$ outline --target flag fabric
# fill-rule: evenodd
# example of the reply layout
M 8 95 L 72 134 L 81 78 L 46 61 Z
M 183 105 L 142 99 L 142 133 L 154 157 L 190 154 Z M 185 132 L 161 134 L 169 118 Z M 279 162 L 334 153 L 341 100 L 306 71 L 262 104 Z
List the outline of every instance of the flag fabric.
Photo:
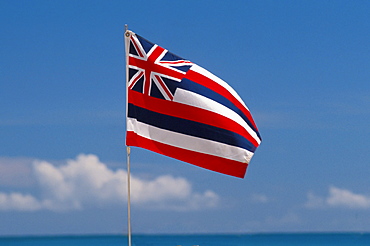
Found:
M 204 168 L 232 176 L 244 178 L 247 167 L 256 149 L 260 144 L 261 138 L 256 125 L 247 107 L 240 97 L 227 83 L 201 67 L 187 60 L 182 58 L 128 30 L 125 34 L 127 70 L 127 122 L 126 145 L 144 148 Z

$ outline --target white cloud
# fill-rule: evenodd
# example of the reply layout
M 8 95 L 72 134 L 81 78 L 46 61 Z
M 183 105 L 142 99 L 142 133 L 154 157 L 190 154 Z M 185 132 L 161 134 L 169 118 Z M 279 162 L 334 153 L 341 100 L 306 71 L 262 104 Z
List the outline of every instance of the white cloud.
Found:
M 193 192 L 191 184 L 184 178 L 176 178 L 169 175 L 163 175 L 165 176 L 160 176 L 153 180 L 147 181 L 132 177 L 132 189 L 131 193 L 132 197 L 132 202 L 137 204 L 144 205 L 150 204 L 153 209 L 169 209 L 181 211 L 192 210 L 198 210 L 204 208 L 214 207 L 218 204 L 219 198 L 217 194 L 212 191 L 208 190 L 203 193 L 197 193 Z
M 87 155 L 81 154 L 74 160 L 67 160 L 65 165 L 57 166 L 45 161 L 34 161 L 33 166 L 33 174 L 41 195 L 37 198 L 29 194 L 13 193 L 8 194 L 0 193 L 0 210 L 15 210 L 32 211 L 44 209 L 58 211 L 64 210 L 83 209 L 84 207 L 99 206 L 103 206 L 115 204 L 124 204 L 127 199 L 127 172 L 123 170 L 119 169 L 115 171 L 111 170 L 94 155 Z M 193 191 L 191 183 L 184 178 L 167 175 L 160 176 L 152 180 L 143 180 L 131 174 L 131 203 L 143 208 L 158 209 L 169 209 L 182 211 L 195 210 L 217 206 L 220 197 L 212 191 L 208 190 L 202 193 L 198 193 Z
M 336 188 L 337 187 L 332 186 L 329 190 L 329 196 L 326 200 L 326 201 L 329 206 L 341 207 L 354 208 L 360 208 L 365 209 L 370 208 L 370 197 L 368 196 L 362 195 L 360 194 L 356 194 L 348 190 Z
M 359 194 L 353 193 L 351 190 L 341 189 L 330 185 L 329 189 L 329 193 L 327 197 L 321 197 L 317 196 L 310 191 L 307 196 L 308 199 L 305 205 L 308 208 L 317 208 L 338 207 L 352 209 L 370 209 L 370 196 Z
M 253 202 L 258 203 L 267 203 L 269 200 L 267 196 L 263 194 L 253 194 L 251 198 Z
M 42 206 L 39 201 L 32 196 L 28 194 L 24 195 L 19 193 L 9 193 L 11 194 L 0 193 L 0 210 L 8 210 L 29 211 L 33 211 L 41 209 Z
M 317 196 L 312 192 L 308 192 L 307 197 L 307 201 L 305 205 L 305 207 L 310 208 L 320 208 L 324 207 L 324 198 Z

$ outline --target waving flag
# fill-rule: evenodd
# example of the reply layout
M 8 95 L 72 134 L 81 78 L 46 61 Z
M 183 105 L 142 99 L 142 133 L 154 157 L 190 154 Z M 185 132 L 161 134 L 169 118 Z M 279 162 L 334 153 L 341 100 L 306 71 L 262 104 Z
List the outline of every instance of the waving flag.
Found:
M 140 147 L 214 171 L 242 178 L 244 177 L 248 164 L 261 141 L 257 127 L 247 107 L 235 91 L 224 81 L 197 65 L 176 55 L 130 31 L 126 31 L 125 36 L 127 63 L 127 124 L 126 145 Z

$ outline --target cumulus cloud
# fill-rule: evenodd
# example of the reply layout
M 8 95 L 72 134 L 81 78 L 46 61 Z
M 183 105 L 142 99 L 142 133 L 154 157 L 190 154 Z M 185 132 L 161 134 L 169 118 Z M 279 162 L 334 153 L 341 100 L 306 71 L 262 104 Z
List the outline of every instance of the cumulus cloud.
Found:
M 267 196 L 263 194 L 252 194 L 251 198 L 253 202 L 258 203 L 267 203 L 269 200 Z
M 363 195 L 359 194 L 356 194 L 348 190 L 342 189 L 337 188 L 332 186 L 329 190 L 329 196 L 326 200 L 327 204 L 331 206 L 343 207 L 354 208 L 361 208 L 365 209 L 370 208 L 370 197 L 368 196 Z
M 10 210 L 33 211 L 43 209 L 57 211 L 81 209 L 87 207 L 96 206 L 100 207 L 115 204 L 119 204 L 123 205 L 127 198 L 127 171 L 120 169 L 115 171 L 110 169 L 94 155 L 87 155 L 81 154 L 74 160 L 67 160 L 65 165 L 56 166 L 46 161 L 34 161 L 32 170 L 40 195 L 36 197 L 30 194 L 12 193 L 8 194 L 4 193 L 0 193 L 0 210 Z M 208 190 L 202 193 L 195 192 L 192 188 L 191 184 L 187 179 L 180 177 L 174 177 L 170 175 L 163 175 L 151 180 L 147 180 L 131 175 L 131 203 L 143 208 L 158 209 L 169 209 L 181 211 L 194 210 L 198 210 L 217 206 L 220 197 L 214 192 Z
M 39 201 L 32 196 L 28 194 L 25 195 L 20 193 L 9 193 L 11 194 L 0 193 L 0 210 L 8 210 L 29 211 L 33 211 L 41 209 L 42 206 Z
M 329 193 L 327 197 L 322 197 L 318 196 L 311 192 L 307 193 L 307 201 L 305 205 L 308 208 L 319 208 L 336 207 L 352 209 L 370 209 L 370 196 L 355 193 L 349 190 L 345 189 L 341 189 L 334 186 L 329 186 Z

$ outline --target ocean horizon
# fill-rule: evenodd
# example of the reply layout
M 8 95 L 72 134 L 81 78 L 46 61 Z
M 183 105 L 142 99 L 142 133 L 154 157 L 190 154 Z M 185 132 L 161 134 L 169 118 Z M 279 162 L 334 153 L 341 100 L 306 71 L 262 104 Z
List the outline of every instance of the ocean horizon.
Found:
M 156 245 L 167 246 L 204 246 L 208 245 L 217 246 L 242 246 L 247 245 L 260 246 L 264 245 L 275 246 L 320 245 L 335 245 L 340 246 L 359 245 L 370 246 L 370 232 L 338 232 L 330 233 L 326 232 L 302 233 L 255 233 L 233 234 L 132 234 L 132 246 L 152 246 Z M 121 245 L 125 246 L 128 245 L 127 235 L 74 235 L 40 236 L 37 235 L 33 236 L 0 236 L 0 245 L 5 246 L 63 246 L 61 245 L 92 246 L 109 245 L 116 246 Z

